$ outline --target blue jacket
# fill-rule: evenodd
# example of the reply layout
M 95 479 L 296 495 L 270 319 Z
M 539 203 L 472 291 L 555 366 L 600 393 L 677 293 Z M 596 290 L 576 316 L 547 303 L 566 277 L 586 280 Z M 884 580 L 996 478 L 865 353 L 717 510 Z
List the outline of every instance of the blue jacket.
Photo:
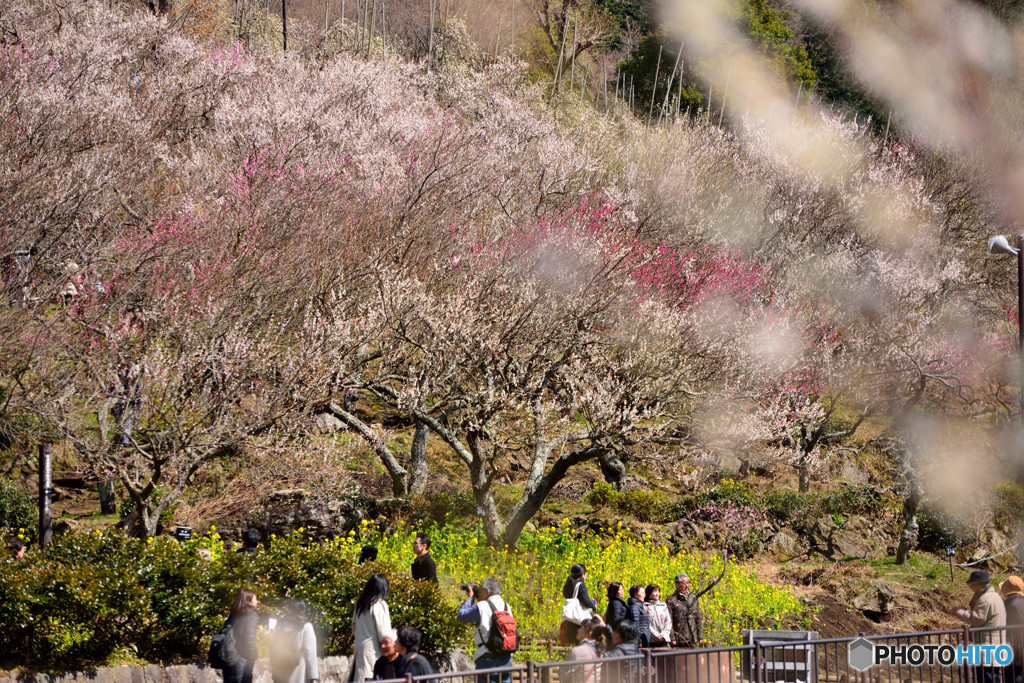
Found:
M 628 601 L 627 607 L 629 618 L 636 623 L 638 630 L 638 643 L 640 647 L 649 647 L 651 638 L 650 627 L 650 620 L 647 612 L 645 603 L 632 597 Z

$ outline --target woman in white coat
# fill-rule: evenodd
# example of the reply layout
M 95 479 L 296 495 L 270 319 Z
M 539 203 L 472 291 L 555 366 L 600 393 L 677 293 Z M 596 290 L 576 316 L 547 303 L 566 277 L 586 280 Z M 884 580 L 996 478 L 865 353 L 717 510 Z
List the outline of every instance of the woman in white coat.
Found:
M 380 642 L 382 636 L 391 631 L 390 613 L 386 600 L 388 595 L 389 585 L 386 577 L 379 573 L 371 576 L 356 604 L 353 623 L 354 637 L 354 663 L 355 671 L 352 680 L 356 683 L 360 683 L 373 677 L 373 665 L 381 655 Z

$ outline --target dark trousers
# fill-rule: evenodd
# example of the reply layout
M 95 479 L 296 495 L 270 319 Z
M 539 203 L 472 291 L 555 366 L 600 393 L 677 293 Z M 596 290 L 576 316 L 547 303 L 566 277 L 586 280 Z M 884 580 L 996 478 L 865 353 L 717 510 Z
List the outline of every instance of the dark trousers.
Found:
M 1003 683 L 1003 671 L 1001 667 L 983 666 L 972 667 L 974 679 L 975 683 Z
M 497 654 L 487 653 L 476 659 L 475 664 L 477 669 L 485 669 L 511 666 L 512 662 L 512 654 Z M 495 673 L 477 676 L 477 683 L 499 683 L 511 683 L 511 673 L 506 671 L 502 673 Z

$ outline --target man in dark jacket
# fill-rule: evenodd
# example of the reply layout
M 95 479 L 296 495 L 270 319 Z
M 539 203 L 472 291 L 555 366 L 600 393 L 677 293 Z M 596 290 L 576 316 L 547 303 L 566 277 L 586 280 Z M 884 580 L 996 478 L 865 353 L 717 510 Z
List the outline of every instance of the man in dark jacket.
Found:
M 629 620 L 624 620 L 615 625 L 612 630 L 612 641 L 613 647 L 604 654 L 603 658 L 634 657 L 634 659 L 606 662 L 602 683 L 639 683 L 641 676 L 641 661 L 639 657 L 641 653 L 637 644 L 638 632 L 635 623 Z
M 436 584 L 438 583 L 436 569 L 436 565 L 429 552 L 430 545 L 431 541 L 428 535 L 423 533 L 419 533 L 414 540 L 412 547 L 416 557 L 412 564 L 411 571 L 413 580 L 429 580 Z
M 672 645 L 681 648 L 697 648 L 703 639 L 703 618 L 699 603 L 699 595 L 690 592 L 690 580 L 686 574 L 678 574 L 675 578 L 676 592 L 666 600 L 670 612 L 672 624 Z
M 1013 660 L 1011 664 L 1004 668 L 1004 683 L 1019 683 L 1024 675 L 1024 580 L 1017 576 L 1009 576 L 1000 586 L 1000 591 L 1003 597 L 1006 614 L 1007 642 L 1013 647 Z

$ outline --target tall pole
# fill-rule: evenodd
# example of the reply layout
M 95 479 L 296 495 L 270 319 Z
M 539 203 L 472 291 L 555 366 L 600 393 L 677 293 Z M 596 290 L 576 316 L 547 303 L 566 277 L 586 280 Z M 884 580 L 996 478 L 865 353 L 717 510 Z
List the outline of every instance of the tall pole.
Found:
M 1024 250 L 1024 231 L 1016 235 L 1017 259 L 1018 310 L 1018 340 L 1020 384 L 1019 404 L 1021 408 L 1022 430 L 1024 430 Z
M 434 18 L 434 0 L 430 0 L 429 15 L 429 19 L 430 23 L 428 37 L 427 65 L 426 70 L 429 75 L 431 68 L 431 62 L 433 54 L 433 39 L 435 19 Z
M 40 547 L 48 547 L 52 541 L 52 496 L 53 492 L 52 479 L 52 444 L 46 443 L 38 446 L 39 467 L 39 518 L 38 535 Z
M 283 38 L 283 51 L 287 52 L 287 15 L 286 8 L 287 0 L 282 0 L 282 16 Z

